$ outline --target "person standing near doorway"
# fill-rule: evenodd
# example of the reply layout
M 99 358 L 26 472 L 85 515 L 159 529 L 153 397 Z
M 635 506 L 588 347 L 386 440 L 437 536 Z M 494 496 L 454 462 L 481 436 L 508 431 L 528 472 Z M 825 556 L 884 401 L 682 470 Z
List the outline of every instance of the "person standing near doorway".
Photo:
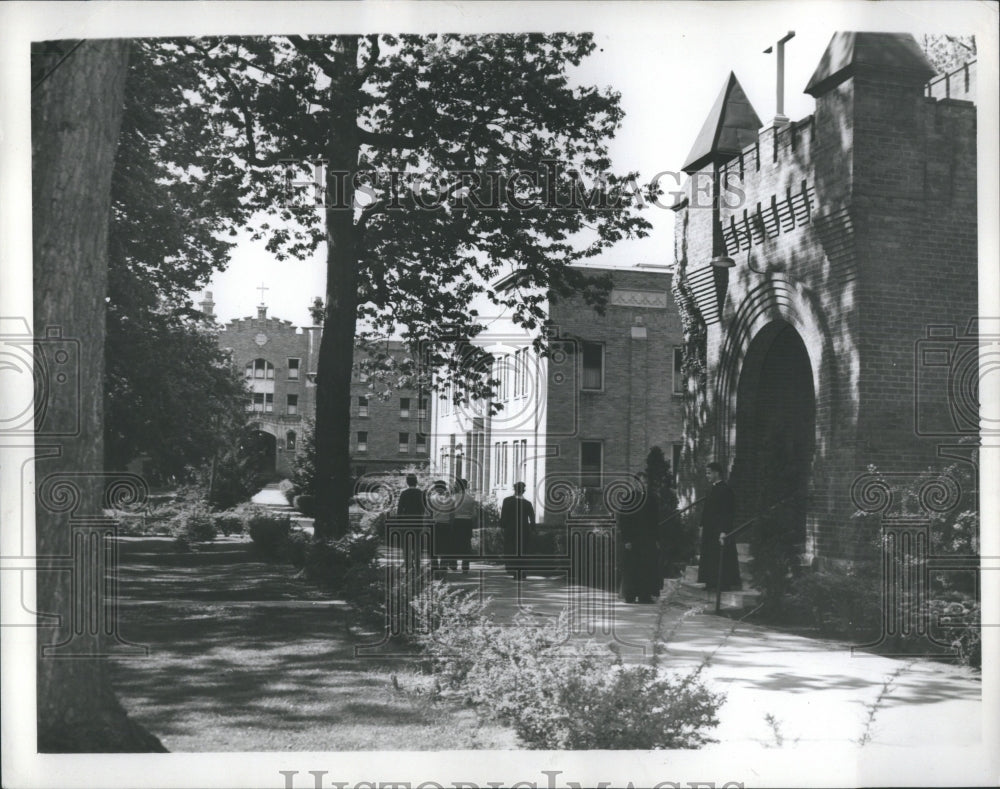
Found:
M 721 464 L 712 461 L 706 467 L 706 474 L 711 485 L 705 501 L 701 522 L 701 546 L 698 575 L 698 582 L 705 583 L 707 589 L 714 590 L 719 582 L 719 566 L 720 552 L 722 559 L 721 586 L 722 591 L 742 589 L 736 546 L 734 542 L 724 540 L 726 534 L 732 530 L 735 513 L 735 497 L 731 488 L 723 479 L 723 470 Z
M 525 483 L 520 481 L 513 484 L 514 495 L 505 498 L 502 503 L 500 520 L 503 536 L 505 567 L 509 573 L 515 573 L 520 567 L 519 559 L 526 548 L 529 536 L 535 525 L 535 514 L 532 504 L 524 499 Z

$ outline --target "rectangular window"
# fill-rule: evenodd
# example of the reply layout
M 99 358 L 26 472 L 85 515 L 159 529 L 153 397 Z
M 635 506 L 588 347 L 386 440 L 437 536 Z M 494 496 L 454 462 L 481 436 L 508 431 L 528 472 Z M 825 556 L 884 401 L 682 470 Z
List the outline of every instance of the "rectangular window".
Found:
M 517 481 L 524 481 L 525 475 L 525 470 L 527 462 L 527 439 L 523 439 L 520 441 L 521 447 L 520 455 L 521 461 L 521 467 L 514 471 L 517 475 Z
M 415 449 L 417 454 L 427 454 L 427 448 L 426 435 L 419 432 L 416 436 L 416 445 Z
M 683 347 L 673 347 L 673 366 L 672 393 L 679 395 L 684 393 L 685 389 L 685 385 L 683 371 Z
M 358 417 L 369 417 L 369 398 L 366 396 L 358 396 Z
M 358 376 L 360 382 L 367 382 L 369 379 L 369 374 L 363 370 L 359 370 Z
M 427 406 L 428 402 L 426 398 L 420 398 L 418 402 L 418 419 L 423 420 L 427 420 Z
M 288 358 L 288 380 L 299 380 L 299 371 L 300 359 L 296 358 Z
M 513 481 L 517 481 L 519 478 L 519 470 L 521 461 L 520 454 L 520 441 L 514 441 L 512 448 L 512 477 Z
M 591 488 L 602 488 L 603 454 L 603 449 L 601 441 L 582 441 L 580 445 L 580 462 L 581 486 Z
M 399 452 L 402 454 L 407 454 L 409 451 L 409 433 L 403 432 L 399 432 Z
M 601 343 L 591 342 L 582 342 L 582 388 L 586 390 L 602 390 L 604 385 L 604 348 Z
M 286 397 L 287 402 L 286 409 L 286 413 L 289 415 L 297 415 L 298 411 L 298 394 L 288 394 Z
M 499 442 L 495 442 L 494 451 L 495 449 L 494 464 L 494 485 L 500 485 L 501 481 L 501 446 Z
M 401 419 L 408 419 L 410 416 L 410 398 L 400 398 L 400 408 L 399 415 Z
M 509 465 L 508 442 L 503 442 L 501 445 L 501 457 L 502 483 L 505 487 L 508 483 L 509 477 Z
M 264 393 L 264 413 L 273 413 L 274 401 L 274 397 L 273 393 Z
M 368 448 L 368 431 L 357 431 L 357 452 L 366 452 Z
M 521 377 L 522 373 L 521 366 L 521 359 L 522 349 L 518 349 L 515 353 L 513 359 L 513 395 L 515 399 L 521 396 Z

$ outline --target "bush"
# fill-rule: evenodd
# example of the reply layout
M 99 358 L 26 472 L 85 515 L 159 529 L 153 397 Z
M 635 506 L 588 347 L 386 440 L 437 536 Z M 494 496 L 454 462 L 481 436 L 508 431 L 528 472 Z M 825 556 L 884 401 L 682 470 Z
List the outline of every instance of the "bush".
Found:
M 177 535 L 182 536 L 189 542 L 206 542 L 214 540 L 218 534 L 213 515 L 207 506 L 199 503 L 184 509 L 178 513 L 174 520 Z
M 503 555 L 503 534 L 502 529 L 498 526 L 489 526 L 473 529 L 472 544 L 472 554 L 487 557 L 497 557 Z
M 292 506 L 303 515 L 307 517 L 315 517 L 316 513 L 316 497 L 310 494 L 294 495 Z
M 380 543 L 379 535 L 363 532 L 352 532 L 339 539 L 326 542 L 311 542 L 307 548 L 304 558 L 304 566 L 307 578 L 325 588 L 340 592 L 349 592 L 352 585 L 360 581 L 363 585 L 368 583 L 369 571 L 373 568 L 378 568 L 378 551 Z
M 278 558 L 285 549 L 291 529 L 291 523 L 288 516 L 274 514 L 262 508 L 247 508 L 245 517 L 246 529 L 257 550 L 269 557 Z
M 244 520 L 238 512 L 230 510 L 225 512 L 215 514 L 213 519 L 215 526 L 223 535 L 228 536 L 231 534 L 242 534 L 244 530 Z
M 707 690 L 693 674 L 685 678 L 669 676 L 650 666 L 625 666 L 619 656 L 600 646 L 570 641 L 566 616 L 552 622 L 521 614 L 508 626 L 497 625 L 485 612 L 486 603 L 470 593 L 454 590 L 437 581 L 414 603 L 424 632 L 418 638 L 438 673 L 456 693 L 513 726 L 526 747 L 546 749 L 644 749 L 693 748 L 712 741 L 705 732 L 718 724 L 716 713 L 724 698 Z
M 958 658 L 963 664 L 976 668 L 981 668 L 981 613 L 979 603 L 969 600 L 955 600 L 935 599 L 928 603 L 932 635 L 938 640 L 947 643 L 956 649 Z M 940 620 L 941 624 L 936 626 Z
M 285 554 L 293 566 L 300 570 L 305 567 L 308 553 L 313 542 L 309 534 L 301 531 L 295 531 L 290 533 L 284 547 Z
M 294 484 L 289 479 L 282 479 L 278 486 L 278 488 L 286 500 L 289 506 L 293 506 L 295 496 L 297 492 Z
M 783 614 L 793 621 L 817 626 L 821 634 L 849 638 L 860 641 L 873 639 L 880 631 L 882 618 L 880 582 L 870 566 L 864 565 L 844 572 L 807 571 L 790 584 L 783 606 Z

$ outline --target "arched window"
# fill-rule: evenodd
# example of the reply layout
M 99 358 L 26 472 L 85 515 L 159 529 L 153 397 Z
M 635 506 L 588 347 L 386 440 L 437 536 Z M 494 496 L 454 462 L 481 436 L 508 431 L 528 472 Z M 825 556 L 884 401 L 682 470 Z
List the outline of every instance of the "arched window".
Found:
M 293 431 L 288 431 L 286 434 L 286 447 L 288 451 L 295 451 L 296 447 L 296 433 Z
M 245 369 L 245 377 L 249 379 L 274 380 L 274 365 L 262 358 L 258 358 L 248 363 Z

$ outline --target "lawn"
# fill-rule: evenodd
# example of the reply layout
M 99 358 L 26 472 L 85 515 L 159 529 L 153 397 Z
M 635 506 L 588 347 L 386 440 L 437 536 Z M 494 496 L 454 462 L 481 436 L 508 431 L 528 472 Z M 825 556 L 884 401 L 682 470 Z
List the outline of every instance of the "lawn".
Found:
M 417 673 L 412 659 L 355 657 L 355 647 L 373 638 L 351 629 L 352 616 L 346 606 L 294 577 L 291 566 L 255 560 L 248 543 L 224 538 L 193 554 L 178 554 L 169 540 L 123 539 L 120 545 L 120 633 L 129 641 L 149 646 L 149 657 L 113 660 L 112 675 L 118 695 L 131 715 L 157 735 L 168 749 L 175 752 L 250 751 L 425 750 L 517 747 L 513 732 L 494 723 L 481 724 L 475 711 L 446 699 L 435 700 L 427 693 L 427 678 Z

